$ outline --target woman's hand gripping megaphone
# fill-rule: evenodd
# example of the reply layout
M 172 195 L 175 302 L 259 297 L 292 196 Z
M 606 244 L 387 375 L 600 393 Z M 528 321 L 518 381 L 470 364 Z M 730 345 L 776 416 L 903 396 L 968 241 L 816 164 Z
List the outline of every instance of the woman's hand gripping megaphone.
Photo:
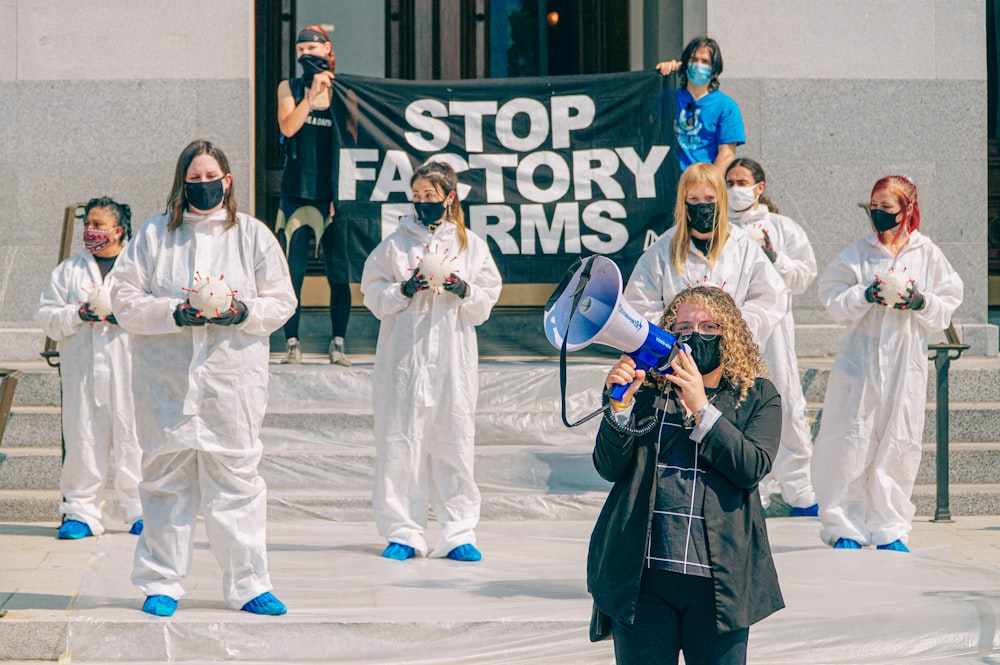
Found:
M 612 398 L 611 405 L 616 411 L 625 409 L 631 406 L 634 396 L 645 378 L 647 372 L 642 368 L 637 369 L 635 361 L 628 354 L 623 354 L 608 374 L 605 385 L 609 391 L 615 386 L 627 386 L 620 399 Z

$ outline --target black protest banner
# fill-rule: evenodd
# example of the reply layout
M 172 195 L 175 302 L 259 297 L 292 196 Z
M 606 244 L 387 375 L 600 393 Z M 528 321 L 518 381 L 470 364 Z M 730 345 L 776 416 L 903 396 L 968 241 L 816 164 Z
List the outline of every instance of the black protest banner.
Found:
M 334 185 L 337 224 L 347 225 L 352 281 L 359 281 L 365 256 L 392 230 L 402 215 L 411 214 L 410 179 L 416 167 L 430 160 L 447 161 L 457 170 L 468 228 L 487 240 L 506 283 L 556 283 L 574 258 L 597 253 L 611 257 L 627 276 L 644 248 L 670 226 L 679 168 L 673 131 L 661 131 L 660 116 L 673 118 L 674 94 L 662 94 L 666 79 L 655 72 L 565 77 L 417 82 L 338 75 L 334 82 L 337 141 L 334 162 Z

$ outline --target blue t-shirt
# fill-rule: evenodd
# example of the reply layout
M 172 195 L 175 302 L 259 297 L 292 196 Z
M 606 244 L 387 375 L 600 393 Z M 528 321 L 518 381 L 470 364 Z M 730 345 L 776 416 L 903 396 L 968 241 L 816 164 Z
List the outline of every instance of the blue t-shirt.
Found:
M 739 107 L 734 100 L 718 90 L 709 93 L 696 101 L 686 88 L 677 88 L 676 93 L 676 109 L 677 115 L 674 126 L 678 142 L 681 172 L 693 163 L 702 162 L 713 162 L 718 154 L 718 145 L 731 144 L 741 145 L 745 143 L 745 133 L 742 116 Z

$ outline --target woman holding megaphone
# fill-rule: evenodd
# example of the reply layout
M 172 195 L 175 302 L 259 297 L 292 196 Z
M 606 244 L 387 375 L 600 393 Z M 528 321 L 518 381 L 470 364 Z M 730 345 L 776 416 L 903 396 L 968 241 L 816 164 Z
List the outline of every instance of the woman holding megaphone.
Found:
M 673 226 L 639 258 L 624 292 L 625 297 L 648 321 L 656 321 L 669 301 L 683 289 L 697 285 L 717 286 L 731 295 L 740 309 L 757 344 L 762 346 L 784 317 L 787 308 L 788 288 L 760 247 L 747 232 L 729 223 L 727 190 L 722 171 L 710 163 L 695 163 L 685 170 L 678 183 Z
M 606 387 L 628 385 L 622 402 L 609 400 L 592 455 L 599 474 L 614 484 L 591 537 L 588 561 L 588 587 L 596 603 L 591 639 L 613 637 L 617 665 L 676 663 L 682 650 L 687 664 L 745 664 L 749 626 L 784 607 L 770 551 L 757 485 L 768 472 L 779 447 L 782 399 L 766 376 L 764 360 L 734 299 L 718 288 L 699 286 L 683 290 L 670 303 L 658 324 L 687 344 L 671 365 L 671 374 L 637 371 L 631 358 L 624 354 L 607 376 Z

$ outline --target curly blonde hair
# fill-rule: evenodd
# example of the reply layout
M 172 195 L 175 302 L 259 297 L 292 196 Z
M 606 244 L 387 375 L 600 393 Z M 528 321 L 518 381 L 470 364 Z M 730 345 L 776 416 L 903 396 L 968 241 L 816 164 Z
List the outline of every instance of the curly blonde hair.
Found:
M 732 297 L 721 289 L 710 286 L 695 286 L 679 292 L 671 301 L 665 310 L 658 325 L 668 331 L 676 320 L 679 309 L 687 302 L 701 306 L 716 320 L 722 324 L 722 334 L 720 348 L 722 356 L 723 380 L 738 391 L 737 406 L 745 399 L 756 378 L 769 376 L 763 357 L 740 311 Z M 650 381 L 661 389 L 668 382 L 663 376 L 650 371 Z

